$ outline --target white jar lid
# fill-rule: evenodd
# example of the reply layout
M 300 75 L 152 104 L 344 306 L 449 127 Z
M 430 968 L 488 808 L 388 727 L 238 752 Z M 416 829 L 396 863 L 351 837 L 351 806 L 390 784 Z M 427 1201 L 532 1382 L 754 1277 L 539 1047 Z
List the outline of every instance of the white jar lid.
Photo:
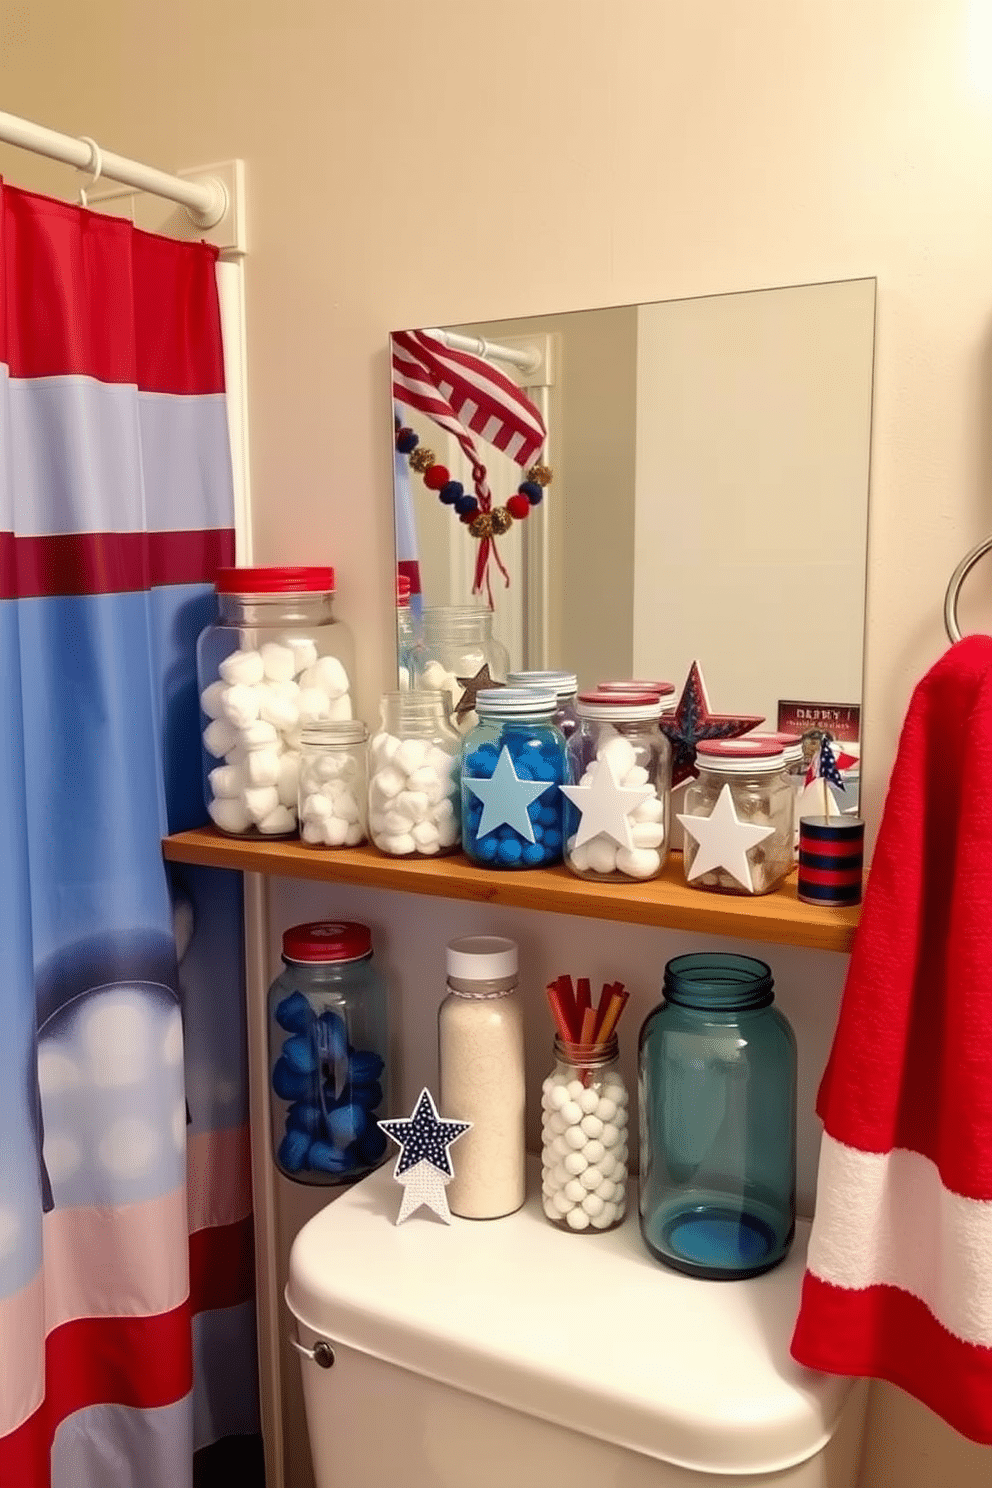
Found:
M 476 695 L 476 711 L 480 716 L 493 717 L 539 717 L 550 718 L 557 710 L 557 695 L 552 691 L 533 688 L 506 688 L 481 689 Z
M 598 691 L 578 694 L 577 709 L 580 718 L 618 722 L 655 720 L 660 717 L 663 711 L 661 699 L 657 695 L 649 693 L 611 693 Z
M 576 695 L 578 687 L 577 673 L 558 670 L 535 670 L 529 671 L 510 672 L 506 678 L 511 687 L 553 691 L 559 699 Z
M 518 943 L 506 938 L 493 936 L 462 937 L 447 944 L 446 951 L 446 975 L 465 980 L 494 980 L 515 976 L 518 970 Z
M 699 768 L 713 771 L 722 774 L 749 774 L 772 773 L 782 769 L 787 762 L 780 744 L 742 738 L 727 740 L 703 740 L 696 745 L 696 762 Z

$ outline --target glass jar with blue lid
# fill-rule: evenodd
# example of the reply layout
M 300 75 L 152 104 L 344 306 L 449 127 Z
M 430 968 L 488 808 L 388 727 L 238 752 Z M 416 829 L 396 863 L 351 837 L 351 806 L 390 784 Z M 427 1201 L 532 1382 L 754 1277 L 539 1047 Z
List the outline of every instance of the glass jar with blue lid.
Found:
M 771 968 L 757 959 L 733 954 L 707 953 L 679 956 L 666 965 L 663 985 L 664 1001 L 647 1016 L 640 1033 L 638 1079 L 640 1131 L 640 1229 L 651 1255 L 679 1272 L 710 1279 L 738 1279 L 757 1275 L 777 1265 L 788 1253 L 795 1229 L 796 1115 L 796 1042 L 788 1021 L 774 1005 Z
M 558 704 L 554 691 L 502 688 L 481 690 L 475 698 L 479 721 L 461 743 L 462 846 L 468 857 L 481 866 L 507 870 L 549 866 L 562 860 L 564 798 L 559 787 L 570 780 L 565 738 L 553 720 Z
M 532 670 L 528 671 L 509 672 L 507 679 L 508 686 L 521 687 L 554 692 L 557 698 L 557 707 L 554 720 L 568 741 L 579 726 L 577 706 L 578 682 L 577 673 L 558 670 Z
M 357 922 L 318 921 L 295 926 L 283 934 L 283 970 L 270 989 L 268 1006 L 271 1131 L 275 1165 L 292 1180 L 310 1185 L 347 1184 L 379 1166 L 386 1156 L 387 1139 L 376 1123 L 388 1105 L 388 997 L 386 983 L 373 964 L 370 928 Z

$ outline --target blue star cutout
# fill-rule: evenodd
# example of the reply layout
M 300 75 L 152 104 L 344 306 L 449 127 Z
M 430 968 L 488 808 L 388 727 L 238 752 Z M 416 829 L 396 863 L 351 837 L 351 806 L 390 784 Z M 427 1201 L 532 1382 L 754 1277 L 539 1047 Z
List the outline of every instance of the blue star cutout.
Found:
M 472 1127 L 472 1123 L 441 1119 L 429 1090 L 425 1087 L 422 1091 L 411 1117 L 381 1120 L 377 1124 L 402 1149 L 395 1171 L 397 1177 L 421 1162 L 426 1161 L 448 1177 L 453 1177 L 449 1151 L 450 1145 Z
M 483 802 L 483 812 L 475 835 L 480 838 L 502 825 L 509 825 L 531 844 L 536 840 L 527 807 L 550 787 L 547 780 L 535 782 L 520 779 L 515 772 L 509 750 L 504 744 L 490 779 L 474 779 L 463 776 L 463 784 Z

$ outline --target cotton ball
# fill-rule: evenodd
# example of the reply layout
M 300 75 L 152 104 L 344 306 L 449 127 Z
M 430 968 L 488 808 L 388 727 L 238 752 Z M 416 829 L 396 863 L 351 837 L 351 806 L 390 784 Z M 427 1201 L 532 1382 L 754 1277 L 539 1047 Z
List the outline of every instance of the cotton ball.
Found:
M 208 811 L 215 824 L 223 831 L 234 834 L 244 833 L 250 826 L 251 819 L 242 798 L 218 798 L 209 803 Z
M 584 1150 L 584 1154 L 589 1164 L 599 1165 L 605 1155 L 606 1150 L 603 1144 L 600 1140 L 593 1138 L 588 1141 Z
M 372 737 L 369 747 L 371 759 L 375 769 L 392 761 L 402 742 L 399 738 L 383 730 Z
M 595 765 L 584 772 L 578 783 L 582 786 L 588 786 L 592 784 L 595 777 Z
M 280 777 L 280 757 L 275 749 L 263 747 L 249 752 L 245 764 L 245 775 L 249 787 L 276 786 Z
M 299 790 L 300 760 L 299 755 L 286 751 L 279 758 L 279 775 L 277 783 L 280 804 L 291 809 L 296 804 Z
M 242 730 L 240 740 L 246 751 L 277 745 L 278 734 L 273 724 L 259 720 L 250 724 Z
M 234 726 L 225 719 L 218 719 L 211 722 L 204 731 L 202 736 L 204 745 L 208 752 L 218 759 L 223 758 L 237 745 L 239 736 Z
M 635 848 L 652 849 L 660 848 L 664 842 L 665 832 L 662 823 L 632 823 L 631 832 L 632 841 Z
M 642 848 L 627 849 L 622 847 L 616 854 L 616 869 L 632 878 L 641 880 L 650 878 L 658 872 L 661 866 L 661 858 L 658 852 L 650 849 Z
M 403 691 L 409 691 L 411 687 L 411 675 L 410 670 L 407 666 L 400 664 L 398 667 L 398 690 Z
M 356 846 L 362 843 L 365 839 L 365 830 L 360 820 L 348 825 L 345 837 L 345 846 Z
M 618 735 L 607 741 L 605 745 L 601 744 L 597 752 L 597 758 L 602 761 L 608 761 L 615 779 L 619 781 L 624 779 L 636 764 L 636 750 L 627 738 Z
M 665 808 L 662 800 L 655 796 L 647 799 L 635 808 L 630 816 L 632 823 L 658 823 L 664 821 Z
M 274 642 L 267 642 L 260 647 L 260 655 L 263 667 L 263 674 L 268 680 L 285 682 L 291 680 L 295 675 L 296 669 L 294 653 L 291 647 Z
M 323 656 L 304 671 L 299 680 L 303 689 L 315 688 L 324 692 L 330 700 L 337 699 L 350 690 L 349 680 L 343 664 L 336 657 Z
M 335 815 L 344 822 L 346 827 L 360 819 L 360 809 L 352 791 L 348 787 L 339 788 L 332 798 L 334 805 Z
M 343 846 L 347 833 L 348 824 L 336 814 L 325 819 L 324 824 L 324 840 L 328 846 Z
M 439 691 L 450 690 L 450 684 L 453 679 L 451 674 L 436 660 L 431 660 L 426 664 L 421 675 L 422 686 L 428 690 Z
M 259 718 L 271 724 L 279 730 L 284 731 L 294 727 L 299 720 L 298 688 L 295 694 L 287 695 L 282 690 L 282 683 L 264 685 L 260 689 Z
M 420 821 L 413 827 L 412 835 L 420 852 L 432 854 L 438 850 L 440 845 L 440 834 L 436 825 L 427 821 Z
M 617 1209 L 615 1204 L 608 1202 L 604 1202 L 603 1209 L 591 1221 L 594 1228 L 601 1229 L 605 1229 L 614 1224 L 617 1218 Z
M 458 821 L 453 817 L 437 822 L 437 826 L 439 837 L 439 847 L 443 849 L 453 846 L 460 840 L 460 827 Z
M 240 796 L 244 786 L 244 773 L 241 767 L 234 765 L 225 765 L 216 767 L 208 773 L 208 781 L 212 796 L 220 798 L 232 798 Z
M 436 773 L 438 777 L 443 779 L 451 776 L 457 762 L 457 756 L 436 745 L 430 745 L 424 763 L 424 767 Z
M 649 771 L 643 766 L 636 765 L 628 771 L 621 783 L 624 787 L 639 787 L 643 786 L 649 782 Z
M 333 808 L 329 799 L 322 792 L 316 791 L 304 795 L 301 800 L 300 807 L 300 816 L 307 821 L 323 821 L 333 815 Z
M 312 723 L 325 720 L 329 717 L 330 709 L 330 701 L 326 693 L 319 688 L 302 684 L 299 695 L 299 720 L 301 725 Z
M 604 1202 L 597 1192 L 588 1192 L 584 1196 L 581 1202 L 582 1208 L 589 1217 L 593 1219 L 602 1213 L 604 1207 Z
M 426 793 L 407 790 L 400 793 L 395 799 L 395 809 L 406 814 L 411 822 L 420 822 L 427 816 L 430 804 Z
M 261 693 L 258 687 L 238 684 L 234 684 L 227 688 L 221 703 L 223 717 L 238 729 L 243 729 L 258 718 L 261 701 Z
M 618 852 L 616 845 L 604 834 L 599 834 L 587 844 L 589 870 L 604 875 L 614 872 L 617 868 Z
M 390 765 L 375 773 L 373 784 L 376 794 L 383 800 L 391 799 L 395 797 L 403 790 L 405 782 L 404 777 L 398 770 Z
M 294 662 L 294 675 L 297 676 L 314 665 L 317 659 L 317 648 L 312 639 L 308 638 L 295 639 L 290 637 L 286 642 L 287 646 L 292 650 Z
M 384 813 L 371 808 L 369 812 L 368 823 L 369 829 L 375 839 L 384 834 L 385 829 L 384 822 Z
M 200 695 L 200 705 L 203 712 L 209 719 L 216 719 L 222 716 L 222 701 L 227 688 L 223 681 L 217 680 L 206 687 Z
M 258 651 L 250 650 L 236 650 L 221 662 L 218 669 L 221 678 L 227 683 L 249 686 L 255 686 L 263 681 L 264 669 L 262 658 Z
M 280 804 L 277 804 L 270 813 L 257 823 L 260 833 L 267 835 L 279 835 L 286 834 L 294 830 L 296 826 L 296 814 Z
M 427 757 L 429 746 L 427 741 L 420 739 L 406 739 L 401 744 L 395 755 L 395 763 L 397 768 L 409 775 L 424 765 Z
M 314 821 L 305 821 L 301 827 L 301 836 L 304 841 L 314 845 L 322 844 L 324 840 L 323 829 L 322 823 Z
M 408 855 L 416 851 L 416 842 L 412 835 L 405 833 L 403 834 L 385 834 L 378 844 L 383 850 L 392 855 Z
M 403 835 L 410 832 L 413 824 L 412 819 L 404 812 L 394 807 L 386 812 L 384 818 L 384 827 L 387 835 Z
M 585 1196 L 585 1190 L 577 1178 L 573 1178 L 564 1186 L 564 1192 L 573 1205 L 580 1205 Z
M 453 801 L 450 796 L 446 796 L 432 805 L 430 816 L 433 821 L 438 824 L 455 820 L 455 810 Z
M 253 820 L 258 823 L 273 813 L 279 806 L 278 790 L 273 786 L 246 789 L 244 793 L 244 803 Z
M 575 1207 L 570 1209 L 566 1216 L 566 1222 L 571 1229 L 578 1231 L 588 1228 L 591 1222 L 590 1217 L 582 1207 Z
M 335 721 L 350 720 L 353 716 L 352 701 L 348 691 L 330 700 L 327 715 L 328 719 Z
M 575 836 L 569 839 L 568 860 L 572 867 L 581 873 L 590 869 L 588 845 L 574 846 Z

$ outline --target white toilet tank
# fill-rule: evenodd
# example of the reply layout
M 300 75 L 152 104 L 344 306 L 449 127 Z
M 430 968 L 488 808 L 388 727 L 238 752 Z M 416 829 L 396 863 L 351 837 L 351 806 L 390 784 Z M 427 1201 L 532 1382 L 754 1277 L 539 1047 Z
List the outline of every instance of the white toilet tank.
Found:
M 533 1173 L 529 1203 L 513 1216 L 490 1222 L 454 1219 L 448 1227 L 423 1210 L 397 1228 L 394 1223 L 402 1194 L 384 1168 L 329 1204 L 302 1229 L 293 1246 L 286 1295 L 299 1342 L 328 1364 L 302 1358 L 303 1384 L 317 1488 L 732 1488 L 856 1488 L 864 1389 L 797 1366 L 788 1353 L 805 1259 L 808 1225 L 800 1224 L 790 1258 L 767 1275 L 744 1282 L 705 1282 L 681 1276 L 651 1260 L 641 1243 L 634 1213 L 613 1233 L 563 1234 L 546 1223 Z

